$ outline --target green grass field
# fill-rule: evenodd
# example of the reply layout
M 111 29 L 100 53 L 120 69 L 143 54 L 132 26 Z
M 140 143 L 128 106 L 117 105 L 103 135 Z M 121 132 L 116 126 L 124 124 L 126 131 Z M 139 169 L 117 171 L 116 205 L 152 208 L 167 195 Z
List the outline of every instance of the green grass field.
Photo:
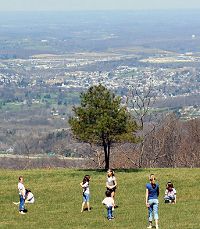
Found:
M 0 170 L 0 206 L 1 210 L 0 219 L 0 228 L 14 228 L 27 229 L 35 228 L 39 229 L 46 228 L 81 228 L 97 228 L 101 229 L 106 228 L 113 229 L 117 228 L 121 229 L 125 228 L 130 229 L 141 229 L 147 227 L 147 210 L 145 206 L 145 185 L 148 180 L 148 175 L 153 172 L 157 176 L 160 187 L 160 200 L 159 213 L 160 219 L 159 223 L 161 229 L 200 229 L 200 216 L 199 212 L 200 200 L 200 186 L 199 177 L 200 169 L 153 169 L 116 171 L 116 176 L 118 183 L 118 187 L 116 195 L 116 204 L 120 206 L 115 211 L 115 219 L 111 221 L 106 220 L 106 209 L 101 203 L 104 197 L 105 187 L 106 173 L 101 171 L 88 171 L 61 169 L 49 170 L 35 170 L 16 171 L 4 170 Z M 34 194 L 36 201 L 33 205 L 27 204 L 28 212 L 26 215 L 19 215 L 17 207 L 11 202 L 18 201 L 17 183 L 19 175 L 23 175 L 25 179 L 25 187 L 30 188 Z M 90 189 L 91 191 L 91 203 L 92 211 L 80 213 L 82 199 L 80 183 L 85 174 L 91 175 Z M 177 190 L 177 205 L 172 205 L 164 204 L 163 199 L 166 184 L 168 180 L 172 180 Z

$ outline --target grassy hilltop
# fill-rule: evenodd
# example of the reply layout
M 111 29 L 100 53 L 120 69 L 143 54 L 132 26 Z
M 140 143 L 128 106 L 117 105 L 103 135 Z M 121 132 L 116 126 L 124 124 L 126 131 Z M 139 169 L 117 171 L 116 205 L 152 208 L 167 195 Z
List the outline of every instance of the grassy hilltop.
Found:
M 44 170 L 32 170 L 20 171 L 0 170 L 0 210 L 0 228 L 13 228 L 28 229 L 35 228 L 39 229 L 46 228 L 68 228 L 72 229 L 95 228 L 105 228 L 113 229 L 117 228 L 138 229 L 146 228 L 147 224 L 147 210 L 145 206 L 145 185 L 148 180 L 148 175 L 154 172 L 160 185 L 160 205 L 159 209 L 160 221 L 160 229 L 199 229 L 200 221 L 199 208 L 200 204 L 199 189 L 200 191 L 199 175 L 200 169 L 153 169 L 116 171 L 116 177 L 119 184 L 116 195 L 116 202 L 119 208 L 115 209 L 115 219 L 111 221 L 106 220 L 106 209 L 101 203 L 104 197 L 106 174 L 101 171 L 91 171 L 69 170 L 64 169 Z M 25 187 L 30 188 L 34 193 L 36 200 L 35 204 L 27 206 L 29 212 L 25 215 L 19 215 L 17 208 L 12 202 L 18 200 L 17 184 L 19 175 L 23 175 L 25 179 Z M 92 212 L 80 212 L 82 199 L 80 183 L 85 174 L 91 175 L 91 181 L 90 185 L 91 191 L 91 202 Z M 165 189 L 165 185 L 168 180 L 172 180 L 177 190 L 177 205 L 167 205 L 163 203 L 163 197 Z

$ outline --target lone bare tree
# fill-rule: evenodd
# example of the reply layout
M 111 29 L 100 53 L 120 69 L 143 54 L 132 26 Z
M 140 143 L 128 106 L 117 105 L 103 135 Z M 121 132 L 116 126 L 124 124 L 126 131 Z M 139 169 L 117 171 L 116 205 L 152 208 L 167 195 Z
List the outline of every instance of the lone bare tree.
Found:
M 149 78 L 149 83 L 141 87 L 132 86 L 129 88 L 129 92 L 127 98 L 127 106 L 129 107 L 132 112 L 134 118 L 137 122 L 138 126 L 140 127 L 140 131 L 138 133 L 140 137 L 139 148 L 139 154 L 138 161 L 136 164 L 134 161 L 134 165 L 137 165 L 138 167 L 142 167 L 144 154 L 144 144 L 146 139 L 149 135 L 150 133 L 154 131 L 156 127 L 155 122 L 155 113 L 153 113 L 152 108 L 152 107 L 155 102 L 155 96 L 153 93 L 153 81 Z

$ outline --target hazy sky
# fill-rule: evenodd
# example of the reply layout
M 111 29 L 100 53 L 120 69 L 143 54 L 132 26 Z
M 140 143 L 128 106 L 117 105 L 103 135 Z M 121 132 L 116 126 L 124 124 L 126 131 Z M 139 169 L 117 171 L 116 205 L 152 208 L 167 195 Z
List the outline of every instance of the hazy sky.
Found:
M 52 10 L 60 11 L 60 10 L 64 11 L 71 10 L 71 11 L 78 10 L 136 10 L 141 9 L 139 10 L 158 9 L 200 9 L 200 0 L 0 0 L 0 11 L 22 11 L 47 10 L 54 11 Z

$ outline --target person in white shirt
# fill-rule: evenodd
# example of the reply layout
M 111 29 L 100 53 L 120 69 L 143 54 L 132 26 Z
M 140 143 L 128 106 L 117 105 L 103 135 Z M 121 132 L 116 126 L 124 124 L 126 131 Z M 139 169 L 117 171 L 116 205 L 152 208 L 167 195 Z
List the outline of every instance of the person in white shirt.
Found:
M 111 192 L 111 196 L 113 199 L 114 200 L 116 192 L 117 184 L 116 178 L 114 174 L 114 171 L 111 169 L 110 168 L 107 172 L 107 177 L 106 186 L 107 190 Z M 115 203 L 113 208 L 116 206 Z
M 114 200 L 113 199 L 111 196 L 111 193 L 108 189 L 105 193 L 106 197 L 105 198 L 102 202 L 105 206 L 106 204 L 107 212 L 107 216 L 108 220 L 112 220 L 114 218 L 113 215 Z
M 25 212 L 25 188 L 23 182 L 24 180 L 22 176 L 20 176 L 19 179 L 18 187 L 20 200 L 19 209 L 19 213 L 21 214 L 25 214 L 24 210 Z
M 85 205 L 87 205 L 87 210 L 90 211 L 90 207 L 89 203 L 90 199 L 90 194 L 89 185 L 90 177 L 89 175 L 85 175 L 82 182 L 81 181 L 80 186 L 82 187 L 83 193 L 82 191 L 83 195 L 83 201 L 82 203 L 81 212 L 85 211 L 84 210 Z
M 176 204 L 176 189 L 174 187 L 172 182 L 168 182 L 166 186 L 165 196 L 164 197 L 165 203 L 169 203 Z

